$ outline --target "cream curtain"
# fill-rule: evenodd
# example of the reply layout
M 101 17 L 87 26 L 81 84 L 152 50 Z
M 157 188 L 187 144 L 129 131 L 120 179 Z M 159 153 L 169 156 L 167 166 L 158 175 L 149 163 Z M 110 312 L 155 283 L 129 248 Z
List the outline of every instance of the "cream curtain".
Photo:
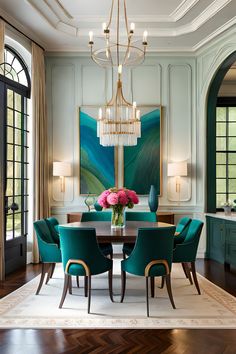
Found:
M 50 216 L 49 215 L 49 170 L 48 153 L 47 130 L 48 132 L 46 109 L 45 75 L 44 52 L 40 47 L 33 43 L 32 44 L 32 107 L 33 129 L 34 166 L 34 219 L 36 220 Z M 34 234 L 33 247 L 33 263 L 39 263 L 39 257 L 36 238 Z
M 5 23 L 4 21 L 0 19 L 0 64 L 4 62 L 4 47 L 5 31 Z
M 2 168 L 0 168 L 0 280 L 4 280 L 5 274 L 5 270 L 4 251 L 4 221 L 4 193 L 3 186 L 4 172 Z M 5 29 L 5 25 L 4 21 L 0 20 L 0 64 L 4 62 L 4 47 Z M 3 147 L 4 142 L 2 137 L 3 127 L 2 125 L 3 123 L 1 119 L 0 126 L 0 166 L 3 166 L 4 156 L 3 157 L 4 145 Z

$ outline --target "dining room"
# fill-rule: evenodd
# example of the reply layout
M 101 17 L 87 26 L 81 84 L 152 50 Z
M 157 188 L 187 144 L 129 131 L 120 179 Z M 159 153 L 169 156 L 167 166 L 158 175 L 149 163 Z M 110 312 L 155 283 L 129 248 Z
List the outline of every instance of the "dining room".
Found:
M 140 353 L 233 353 L 236 344 L 233 332 L 236 327 L 236 217 L 236 63 L 235 1 L 151 1 L 111 0 L 43 1 L 0 0 L 0 165 L 0 344 L 0 353 L 25 353 L 37 349 L 39 353 L 71 353 L 75 352 Z M 42 344 L 45 332 L 50 340 Z M 21 342 L 24 335 L 27 343 Z

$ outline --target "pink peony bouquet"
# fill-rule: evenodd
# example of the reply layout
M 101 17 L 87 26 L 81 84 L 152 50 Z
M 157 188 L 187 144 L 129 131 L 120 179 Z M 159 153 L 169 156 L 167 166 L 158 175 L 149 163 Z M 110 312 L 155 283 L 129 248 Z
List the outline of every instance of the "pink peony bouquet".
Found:
M 118 206 L 120 207 L 124 207 L 133 208 L 134 204 L 138 204 L 139 200 L 137 195 L 135 191 L 124 188 L 116 189 L 118 188 L 111 188 L 107 190 L 106 190 L 100 195 L 98 199 L 98 203 L 104 208 L 113 208 Z

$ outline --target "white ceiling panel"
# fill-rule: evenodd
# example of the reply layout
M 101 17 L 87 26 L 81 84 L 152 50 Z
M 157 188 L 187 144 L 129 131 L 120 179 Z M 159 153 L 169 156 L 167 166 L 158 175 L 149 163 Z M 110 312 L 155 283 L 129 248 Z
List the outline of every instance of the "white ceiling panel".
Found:
M 149 39 L 148 51 L 152 52 L 171 51 L 195 51 L 221 33 L 236 24 L 236 0 L 145 0 L 126 0 L 129 22 L 136 22 L 135 36 L 142 36 L 143 30 L 148 29 Z M 96 36 L 101 36 L 101 23 L 107 21 L 112 0 L 0 0 L 0 11 L 1 15 L 45 47 L 46 51 L 88 51 L 88 33 L 91 29 Z M 124 27 L 123 21 L 120 27 Z

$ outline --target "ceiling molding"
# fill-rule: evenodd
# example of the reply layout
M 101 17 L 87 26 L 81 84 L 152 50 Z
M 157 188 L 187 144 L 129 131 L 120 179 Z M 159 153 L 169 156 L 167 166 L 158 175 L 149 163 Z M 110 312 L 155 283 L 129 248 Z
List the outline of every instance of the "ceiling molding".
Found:
M 1 16 L 15 27 L 17 28 L 23 33 L 27 36 L 31 38 L 36 42 L 46 49 L 47 46 L 45 42 L 40 38 L 28 28 L 24 26 L 14 18 L 6 12 L 1 8 L 0 9 Z M 23 35 L 18 33 L 16 30 L 9 26 L 10 31 L 12 31 L 18 34 L 23 36 Z M 6 29 L 8 29 L 8 24 L 6 24 Z M 7 36 L 7 32 L 6 30 L 6 34 Z
M 70 24 L 64 22 L 55 9 L 47 0 L 43 0 L 43 2 L 54 17 L 54 22 L 49 14 L 45 14 L 39 6 L 39 2 L 36 3 L 35 0 L 26 0 L 52 27 L 69 35 L 73 35 L 88 36 L 88 32 L 92 29 L 96 36 L 101 35 L 101 30 L 100 26 L 101 20 L 101 16 L 86 16 L 80 17 L 79 21 L 84 23 L 88 22 L 99 23 L 99 28 L 84 28 L 80 31 L 80 27 Z M 204 24 L 219 12 L 219 11 L 233 0 L 213 0 L 215 1 L 211 4 L 191 22 L 185 25 L 180 26 L 173 29 L 156 27 L 148 31 L 150 36 L 161 37 L 161 36 L 170 37 L 174 37 L 193 32 L 200 28 Z M 131 17 L 132 21 L 139 23 L 145 23 L 151 22 L 155 24 L 159 22 L 163 22 L 164 17 L 166 18 L 166 22 L 170 22 L 170 18 L 172 18 L 171 22 L 176 22 L 176 18 L 180 15 L 180 11 L 183 17 L 199 0 L 184 0 L 176 10 L 178 14 L 170 15 L 169 17 L 161 16 L 162 21 L 158 21 L 158 16 L 153 15 L 149 16 L 135 16 Z M 140 37 L 146 27 L 144 28 L 137 29 L 135 33 Z M 60 7 L 57 0 L 56 5 Z M 191 6 L 187 11 L 187 6 Z
M 176 22 L 185 16 L 192 8 L 194 6 L 200 1 L 198 0 L 183 0 L 178 7 L 170 14 L 170 18 L 172 19 L 172 22 Z
M 202 40 L 197 43 L 196 45 L 192 47 L 193 51 L 197 51 L 198 50 L 203 46 L 219 35 L 223 33 L 223 32 L 227 30 L 234 25 L 235 25 L 236 21 L 236 16 L 233 17 L 233 18 L 223 25 L 218 28 L 213 32 L 207 36 Z

